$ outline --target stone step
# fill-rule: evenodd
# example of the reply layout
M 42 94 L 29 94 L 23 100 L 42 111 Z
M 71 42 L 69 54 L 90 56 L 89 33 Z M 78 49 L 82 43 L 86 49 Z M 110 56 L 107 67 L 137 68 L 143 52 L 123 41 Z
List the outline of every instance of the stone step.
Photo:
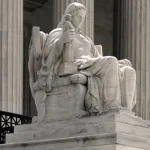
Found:
M 102 124 L 86 124 L 88 125 L 83 124 L 77 125 L 75 124 L 71 126 L 56 126 L 52 128 L 51 126 L 43 128 L 41 128 L 37 130 L 22 132 L 17 132 L 13 134 L 8 134 L 6 138 L 7 143 L 21 142 L 26 141 L 40 140 L 45 139 L 51 139 L 56 138 L 69 137 L 81 135 L 88 135 L 102 133 L 111 133 L 115 131 L 115 124 L 114 122 L 110 123 L 112 122 L 108 123 Z
M 82 118 L 80 119 L 76 118 L 78 119 L 74 119 L 70 120 L 72 119 L 66 121 L 52 122 L 48 123 L 50 122 L 45 122 L 41 124 L 29 124 L 16 126 L 15 125 L 14 130 L 15 134 L 17 132 L 25 132 L 29 130 L 29 131 L 36 130 L 43 128 L 47 128 L 48 126 L 48 128 L 61 127 L 71 126 L 75 124 L 91 124 L 105 122 L 111 122 L 115 120 L 115 114 L 109 114 L 109 115 L 88 117 Z
M 75 124 L 79 124 L 77 125 L 84 124 L 98 124 L 108 122 L 117 122 L 139 126 L 147 128 L 149 128 L 150 124 L 149 122 L 145 121 L 138 117 L 134 116 L 134 114 L 126 111 L 121 111 L 123 112 L 113 113 L 113 112 L 111 113 L 98 116 L 86 117 L 79 119 L 72 119 L 64 121 L 54 122 L 49 122 L 47 119 L 44 123 L 40 124 L 33 124 L 23 125 L 15 126 L 14 130 L 15 134 L 17 132 L 23 132 L 36 130 L 46 128 L 51 128 L 58 127 L 56 128 L 62 127 L 71 126 Z
M 150 138 L 150 129 L 141 126 L 137 126 L 125 123 L 117 122 L 114 121 L 110 122 L 97 122 L 87 123 L 83 122 L 77 123 L 77 120 L 76 123 L 72 124 L 66 124 L 60 125 L 62 124 L 52 125 L 46 125 L 43 127 L 39 128 L 39 127 L 33 130 L 32 131 L 33 128 L 29 129 L 31 130 L 26 130 L 26 132 L 16 132 L 13 134 L 8 134 L 6 139 L 7 143 L 11 143 L 27 141 L 39 140 L 46 139 L 60 138 L 65 137 L 79 136 L 84 136 L 97 134 L 116 133 L 123 133 L 131 135 L 133 135 L 146 138 Z

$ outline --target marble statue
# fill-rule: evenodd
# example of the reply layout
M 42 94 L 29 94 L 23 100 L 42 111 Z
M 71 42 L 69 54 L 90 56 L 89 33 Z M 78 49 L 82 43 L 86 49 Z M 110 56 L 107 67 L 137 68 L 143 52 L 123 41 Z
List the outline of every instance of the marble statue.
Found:
M 52 30 L 49 34 L 41 33 L 37 27 L 33 28 L 33 30 L 30 47 L 29 69 L 30 75 L 30 86 L 32 94 L 34 98 L 37 109 L 38 114 L 37 118 L 34 118 L 34 121 L 39 123 L 43 122 L 45 116 L 47 111 L 46 110 L 48 106 L 46 103 L 48 95 L 53 89 L 55 82 L 59 77 L 60 82 L 65 78 L 69 77 L 71 84 L 80 84 L 85 81 L 86 91 L 84 97 L 84 110 L 90 115 L 98 115 L 113 109 L 124 107 L 131 111 L 135 103 L 136 75 L 136 73 L 131 64 L 129 60 L 126 59 L 118 61 L 115 57 L 111 56 L 102 56 L 98 51 L 96 47 L 90 38 L 83 34 L 81 28 L 86 15 L 86 7 L 79 3 L 71 3 L 67 8 L 61 20 L 56 29 Z M 71 105 L 69 109 L 73 109 Z M 58 86 L 61 88 L 61 85 Z

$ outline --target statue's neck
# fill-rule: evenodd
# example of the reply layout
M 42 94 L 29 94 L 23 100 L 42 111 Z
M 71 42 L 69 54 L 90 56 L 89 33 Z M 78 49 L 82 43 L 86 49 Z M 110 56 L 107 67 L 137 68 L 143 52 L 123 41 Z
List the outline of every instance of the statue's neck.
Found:
M 79 29 L 75 29 L 75 33 L 76 37 L 80 37 L 80 30 Z

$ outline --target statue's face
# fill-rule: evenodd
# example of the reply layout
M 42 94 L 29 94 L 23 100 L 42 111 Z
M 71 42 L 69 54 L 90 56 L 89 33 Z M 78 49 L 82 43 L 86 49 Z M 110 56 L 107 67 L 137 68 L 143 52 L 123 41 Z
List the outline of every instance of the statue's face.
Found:
M 74 27 L 75 29 L 76 27 L 76 29 L 81 27 L 85 18 L 86 12 L 84 9 L 78 9 L 80 10 L 76 10 L 72 17 L 72 21 L 71 21 Z

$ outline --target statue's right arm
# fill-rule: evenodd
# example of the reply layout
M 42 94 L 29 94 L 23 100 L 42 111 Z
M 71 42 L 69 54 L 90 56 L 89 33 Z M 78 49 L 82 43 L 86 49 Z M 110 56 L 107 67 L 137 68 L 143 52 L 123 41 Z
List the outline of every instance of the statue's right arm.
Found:
M 73 40 L 75 37 L 75 30 L 74 29 L 70 29 L 64 32 L 61 33 L 63 34 L 61 34 L 59 39 L 58 40 L 56 44 L 57 44 L 58 51 L 57 56 L 60 56 L 61 55 L 63 50 L 64 44 L 69 42 Z

